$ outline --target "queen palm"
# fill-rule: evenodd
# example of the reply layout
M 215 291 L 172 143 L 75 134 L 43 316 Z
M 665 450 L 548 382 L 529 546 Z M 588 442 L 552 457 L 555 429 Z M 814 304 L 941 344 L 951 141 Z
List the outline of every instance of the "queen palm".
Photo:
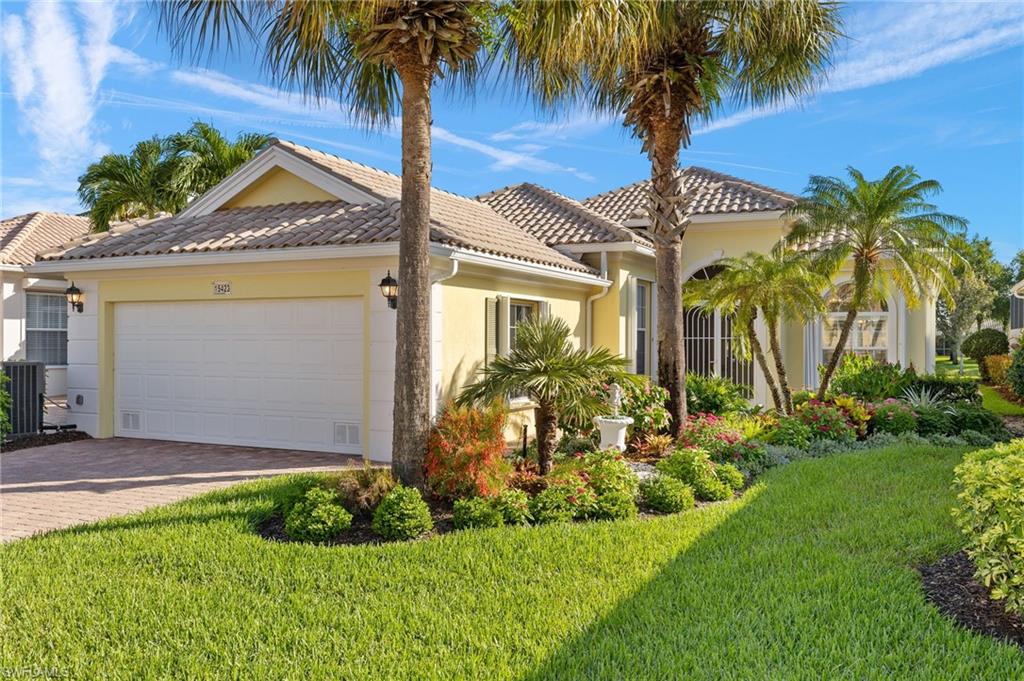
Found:
M 166 140 L 172 152 L 180 158 L 178 169 L 190 195 L 199 196 L 220 182 L 252 157 L 273 138 L 268 134 L 248 132 L 239 134 L 234 141 L 228 140 L 221 132 L 211 125 L 200 121 L 194 121 L 188 131 L 172 135 Z
M 688 213 L 692 197 L 686 193 L 678 165 L 680 149 L 689 145 L 693 120 L 710 118 L 726 98 L 751 106 L 765 106 L 802 95 L 812 89 L 819 71 L 826 65 L 840 28 L 838 3 L 809 0 L 778 2 L 727 0 L 700 2 L 667 2 L 638 0 L 613 3 L 563 3 L 523 2 L 508 30 L 514 55 L 509 62 L 547 104 L 563 98 L 587 98 L 597 110 L 625 114 L 625 124 L 639 140 L 651 163 L 651 186 L 648 199 L 649 231 L 656 250 L 658 381 L 670 394 L 669 409 L 678 428 L 686 424 L 685 361 L 683 345 L 682 268 L 682 240 L 689 223 Z
M 130 154 L 107 154 L 88 166 L 79 179 L 78 197 L 88 210 L 93 229 L 97 231 L 107 231 L 112 222 L 142 217 L 152 218 L 163 212 L 173 213 L 184 208 L 187 198 L 187 191 L 181 180 L 179 169 L 179 160 L 163 139 L 155 137 L 136 143 Z
M 853 269 L 850 293 L 841 303 L 846 309 L 835 350 L 823 373 L 817 397 L 823 399 L 847 342 L 859 311 L 876 302 L 884 302 L 892 288 L 902 293 L 909 307 L 915 307 L 923 298 L 938 295 L 948 297 L 955 280 L 952 266 L 963 259 L 949 245 L 952 230 L 966 227 L 966 220 L 939 211 L 927 198 L 942 191 L 936 180 L 923 180 L 912 166 L 895 166 L 880 180 L 867 180 L 858 169 L 847 168 L 849 180 L 828 176 L 812 176 L 802 199 L 789 212 L 798 221 L 785 240 L 788 245 L 812 250 L 814 259 L 822 272 L 834 276 L 847 264 Z
M 779 336 L 780 323 L 793 320 L 807 321 L 823 311 L 825 306 L 823 295 L 829 283 L 828 279 L 814 268 L 807 255 L 787 248 L 779 248 L 769 255 L 750 252 L 741 257 L 726 258 L 716 263 L 723 268 L 716 276 L 706 280 L 688 282 L 684 289 L 683 303 L 719 310 L 724 314 L 732 314 L 740 343 L 733 345 L 736 352 L 746 359 L 752 350 L 771 392 L 776 409 L 783 413 L 792 413 L 793 402 Z M 763 318 L 775 371 L 773 375 L 755 329 L 755 321 L 759 314 Z
M 162 24 L 176 46 L 197 55 L 224 40 L 229 45 L 243 37 L 259 42 L 269 71 L 277 81 L 297 83 L 305 95 L 315 99 L 338 99 L 351 107 L 351 115 L 371 127 L 382 128 L 392 125 L 397 110 L 401 108 L 402 170 L 398 277 L 402 287 L 397 310 L 395 392 L 393 415 L 393 469 L 402 482 L 417 484 L 422 480 L 422 463 L 429 431 L 430 374 L 429 361 L 430 278 L 429 263 L 429 229 L 431 169 L 431 94 L 436 77 L 450 75 L 465 85 L 474 75 L 491 5 L 469 1 L 355 0 L 348 2 L 310 2 L 283 0 L 271 2 L 175 0 L 161 4 Z
M 537 433 L 538 463 L 542 475 L 550 471 L 553 453 L 556 447 L 560 417 L 570 417 L 578 423 L 601 413 L 603 406 L 601 386 L 605 380 L 633 380 L 625 373 L 626 361 L 603 348 L 585 349 L 573 347 L 571 329 L 563 319 L 553 317 L 530 320 L 516 325 L 516 345 L 509 353 L 497 357 L 481 370 L 478 380 L 464 388 L 457 399 L 460 404 L 487 404 L 496 399 L 507 399 L 525 394 L 536 404 L 534 411 Z

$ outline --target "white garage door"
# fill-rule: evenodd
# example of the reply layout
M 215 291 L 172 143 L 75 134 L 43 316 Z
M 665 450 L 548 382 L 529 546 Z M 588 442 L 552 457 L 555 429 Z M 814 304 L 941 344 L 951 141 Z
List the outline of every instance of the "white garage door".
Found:
M 120 436 L 181 441 L 287 448 L 362 454 L 363 306 L 358 299 L 291 299 L 117 304 L 115 308 L 115 433 Z

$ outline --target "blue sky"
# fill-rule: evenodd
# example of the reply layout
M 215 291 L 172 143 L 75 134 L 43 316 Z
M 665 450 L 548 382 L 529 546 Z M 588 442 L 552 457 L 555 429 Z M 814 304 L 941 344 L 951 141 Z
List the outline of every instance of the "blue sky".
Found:
M 810 174 L 841 174 L 849 164 L 877 177 L 896 164 L 913 164 L 923 176 L 940 180 L 946 190 L 938 200 L 941 209 L 967 217 L 974 231 L 990 237 L 1004 260 L 1024 244 L 1024 4 L 1017 2 L 976 3 L 850 3 L 844 10 L 849 39 L 839 46 L 830 75 L 814 96 L 768 111 L 729 106 L 697 133 L 682 157 L 683 165 L 700 165 L 793 192 L 801 192 Z M 148 3 L 3 2 L 2 134 L 0 214 L 7 216 L 39 209 L 77 211 L 76 177 L 103 152 L 127 152 L 137 140 L 185 129 L 194 118 L 209 121 L 232 135 L 242 130 L 261 130 L 391 171 L 399 171 L 400 141 L 394 132 L 367 134 L 347 121 L 338 102 L 311 108 L 299 96 L 271 88 L 252 55 L 243 50 L 211 60 L 199 68 L 173 57 Z M 499 85 L 483 88 L 471 101 L 437 95 L 434 113 L 435 185 L 470 195 L 529 180 L 580 199 L 648 176 L 649 167 L 636 142 L 621 126 L 621 119 L 571 109 L 549 118 Z

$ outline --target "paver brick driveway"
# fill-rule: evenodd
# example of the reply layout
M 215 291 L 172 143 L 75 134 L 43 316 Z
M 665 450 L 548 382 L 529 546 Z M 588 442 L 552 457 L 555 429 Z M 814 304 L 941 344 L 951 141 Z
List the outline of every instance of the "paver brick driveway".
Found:
M 134 512 L 246 480 L 294 472 L 330 470 L 362 464 L 362 459 L 353 456 L 286 450 L 168 442 L 117 438 L 63 443 L 0 454 L 0 541 L 8 541 L 40 532 Z

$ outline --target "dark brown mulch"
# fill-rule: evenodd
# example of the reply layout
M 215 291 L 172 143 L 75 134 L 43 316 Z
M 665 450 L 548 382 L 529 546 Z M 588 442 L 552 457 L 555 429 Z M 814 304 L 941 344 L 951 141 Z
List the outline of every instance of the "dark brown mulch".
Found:
M 323 545 L 352 545 L 383 544 L 388 542 L 372 531 L 372 517 L 365 515 L 355 515 L 351 527 Z M 441 500 L 427 499 L 435 529 L 421 538 L 428 538 L 454 531 L 451 506 Z M 302 543 L 289 537 L 285 531 L 283 518 L 279 513 L 270 516 L 257 525 L 256 531 L 262 538 L 272 541 L 288 543 Z
M 0 444 L 0 451 L 7 452 L 62 443 L 71 442 L 91 438 L 88 434 L 82 431 L 74 430 L 59 431 L 43 433 L 19 438 Z
M 1006 611 L 1003 602 L 991 599 L 986 588 L 974 578 L 975 565 L 963 551 L 941 559 L 937 563 L 919 568 L 926 596 L 943 614 L 969 629 L 1016 645 L 1024 649 L 1024 621 Z

